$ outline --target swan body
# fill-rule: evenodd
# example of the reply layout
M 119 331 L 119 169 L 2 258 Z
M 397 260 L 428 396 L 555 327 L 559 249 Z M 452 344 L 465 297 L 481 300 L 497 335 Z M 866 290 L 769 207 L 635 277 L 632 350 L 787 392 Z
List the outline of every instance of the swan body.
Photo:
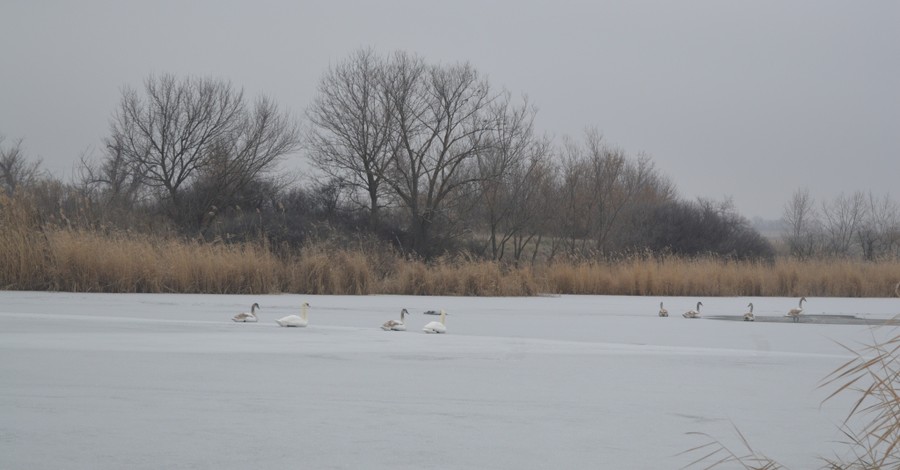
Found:
M 683 316 L 685 318 L 700 318 L 700 306 L 703 306 L 702 302 L 698 302 L 695 309 L 692 309 L 684 313 Z
M 251 307 L 251 312 L 243 312 L 235 315 L 232 319 L 235 322 L 257 322 L 258 318 L 255 313 L 256 309 L 262 307 L 259 307 L 258 303 L 254 303 Z
M 749 311 L 743 315 L 743 320 L 746 321 L 754 321 L 755 317 L 753 313 L 753 303 L 748 303 Z
M 305 301 L 301 306 L 301 316 L 295 315 L 289 315 L 281 318 L 275 321 L 281 326 L 284 327 L 306 327 L 308 324 L 308 316 L 307 311 L 310 305 Z
M 662 317 L 668 317 L 668 310 L 663 307 L 663 302 L 660 302 L 659 316 Z
M 794 322 L 798 322 L 801 314 L 803 313 L 803 302 L 807 300 L 805 297 L 801 297 L 798 308 L 793 308 L 789 310 L 786 316 L 792 318 Z
M 446 315 L 443 309 L 440 312 L 440 321 L 434 321 L 430 322 L 423 327 L 423 332 L 430 334 L 442 334 L 446 333 L 445 318 Z
M 406 327 L 404 322 L 405 320 L 405 315 L 409 313 L 405 308 L 401 310 L 400 321 L 392 319 L 384 323 L 380 328 L 386 331 L 405 331 Z

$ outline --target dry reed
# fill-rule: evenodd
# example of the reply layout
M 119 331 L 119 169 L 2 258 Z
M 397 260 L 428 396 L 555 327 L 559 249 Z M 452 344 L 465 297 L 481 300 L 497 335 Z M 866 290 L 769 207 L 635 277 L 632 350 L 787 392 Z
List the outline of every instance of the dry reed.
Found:
M 251 293 L 274 292 L 281 264 L 265 247 L 250 243 L 240 244 L 203 243 L 168 239 L 156 239 L 128 233 L 103 234 L 71 230 L 57 230 L 48 234 L 49 250 L 53 261 L 51 271 L 47 273 L 49 285 L 55 290 L 97 292 L 120 292 Z
M 900 260 L 873 263 L 843 260 L 796 261 L 784 259 L 771 263 L 730 261 L 712 258 L 697 259 L 637 257 L 613 261 L 573 261 L 521 267 L 465 256 L 446 256 L 430 262 L 407 257 L 383 246 L 336 247 L 324 242 L 297 250 L 273 249 L 263 242 L 234 244 L 188 240 L 167 236 L 71 229 L 43 223 L 27 202 L 0 197 L 0 289 L 112 292 L 266 293 L 281 292 L 360 295 L 371 294 L 500 296 L 526 296 L 540 293 L 663 296 L 828 296 L 869 297 L 890 296 L 900 276 Z
M 900 261 L 886 261 L 875 263 L 846 260 L 825 260 L 803 261 L 781 259 L 772 263 L 723 260 L 710 258 L 688 259 L 671 257 L 662 259 L 634 259 L 605 263 L 586 262 L 578 263 L 556 263 L 545 268 L 545 281 L 540 288 L 552 293 L 663 296 L 789 296 L 885 297 L 892 295 L 894 286 L 900 277 Z
M 701 436 L 705 438 L 707 442 L 681 453 L 683 455 L 700 455 L 696 459 L 681 469 L 682 470 L 703 465 L 702 470 L 710 470 L 728 464 L 733 468 L 740 468 L 746 470 L 780 470 L 785 469 L 779 463 L 755 450 L 736 426 L 735 431 L 739 437 L 744 450 L 738 453 L 720 441 L 705 433 L 691 432 L 687 435 Z
M 843 443 L 846 447 L 845 456 L 822 458 L 824 469 L 843 470 L 900 469 L 900 382 L 900 335 L 896 335 L 887 340 L 857 349 L 844 346 L 854 357 L 841 365 L 825 378 L 822 387 L 835 387 L 825 401 L 842 394 L 852 393 L 856 398 L 840 429 L 847 440 Z M 750 470 L 771 470 L 784 468 L 775 461 L 753 449 L 746 438 L 737 430 L 746 452 L 736 453 L 720 441 L 704 433 L 687 433 L 704 437 L 707 442 L 682 453 L 700 456 L 683 468 L 715 469 L 727 464 Z
M 47 250 L 47 245 L 41 225 L 39 214 L 33 210 L 33 205 L 9 198 L 0 192 L 0 288 L 7 289 L 34 290 L 47 288 L 45 272 L 50 268 Z

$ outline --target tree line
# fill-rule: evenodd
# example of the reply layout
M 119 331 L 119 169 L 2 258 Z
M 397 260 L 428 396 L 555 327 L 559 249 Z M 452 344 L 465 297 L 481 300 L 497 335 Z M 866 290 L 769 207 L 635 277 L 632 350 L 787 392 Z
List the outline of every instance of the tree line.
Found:
M 888 196 L 878 196 L 870 192 L 857 191 L 849 195 L 841 194 L 830 200 L 817 203 L 806 188 L 800 188 L 794 192 L 790 201 L 785 204 L 783 215 L 785 226 L 785 243 L 791 256 L 801 259 L 824 258 L 859 258 L 869 261 L 900 257 L 900 205 Z
M 99 152 L 82 156 L 72 181 L 65 184 L 40 170 L 40 162 L 27 158 L 21 141 L 0 144 L 0 183 L 6 196 L 28 195 L 47 223 L 94 229 L 163 232 L 221 242 L 262 238 L 275 247 L 293 247 L 324 238 L 341 244 L 374 241 L 423 258 L 462 253 L 480 258 L 520 264 L 564 258 L 593 259 L 639 254 L 696 256 L 709 254 L 740 259 L 772 259 L 775 250 L 728 201 L 682 200 L 674 184 L 656 169 L 650 155 L 633 155 L 607 141 L 594 129 L 581 136 L 555 141 L 535 128 L 536 107 L 527 99 L 495 86 L 469 63 L 435 64 L 402 50 L 383 56 L 371 49 L 359 49 L 324 72 L 302 119 L 298 119 L 267 97 L 250 98 L 226 80 L 153 74 L 138 88 L 124 87 Z M 280 163 L 296 153 L 312 164 L 307 171 L 285 172 Z

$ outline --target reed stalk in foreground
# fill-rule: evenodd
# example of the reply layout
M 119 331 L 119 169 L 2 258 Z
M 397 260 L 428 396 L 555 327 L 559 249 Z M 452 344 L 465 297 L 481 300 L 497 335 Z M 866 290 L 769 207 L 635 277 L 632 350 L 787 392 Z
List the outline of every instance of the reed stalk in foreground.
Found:
M 703 465 L 703 470 L 709 470 L 727 464 L 733 464 L 746 470 L 780 470 L 785 468 L 775 461 L 754 450 L 736 426 L 735 431 L 741 439 L 741 443 L 745 452 L 738 454 L 720 441 L 705 433 L 691 432 L 686 434 L 707 438 L 708 442 L 683 452 L 682 454 L 702 454 L 696 459 L 680 470 Z
M 881 470 L 900 468 L 900 385 L 900 334 L 886 340 L 857 350 L 844 346 L 854 357 L 837 368 L 825 378 L 822 387 L 836 387 L 825 400 L 829 400 L 841 394 L 852 393 L 858 395 L 840 429 L 846 438 L 845 443 L 848 457 L 823 457 L 823 469 L 836 470 Z M 733 464 L 748 470 L 771 470 L 784 468 L 775 461 L 754 450 L 743 435 L 737 430 L 746 453 L 736 453 L 716 439 L 704 433 L 688 433 L 708 438 L 708 442 L 683 453 L 701 455 L 684 468 L 714 469 L 727 464 Z

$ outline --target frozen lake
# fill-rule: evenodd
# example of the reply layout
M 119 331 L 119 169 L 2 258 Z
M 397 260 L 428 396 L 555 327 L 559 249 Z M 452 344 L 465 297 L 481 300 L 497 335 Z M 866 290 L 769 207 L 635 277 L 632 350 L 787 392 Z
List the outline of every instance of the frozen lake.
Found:
M 693 459 L 680 453 L 705 441 L 687 432 L 706 432 L 739 449 L 734 425 L 760 450 L 791 468 L 819 468 L 817 457 L 843 451 L 839 427 L 854 396 L 821 402 L 833 389 L 819 387 L 822 379 L 850 356 L 837 342 L 853 346 L 897 333 L 896 328 L 841 324 L 686 320 L 680 315 L 702 299 L 704 316 L 741 315 L 752 300 L 757 316 L 780 317 L 798 302 L 792 298 L 680 298 L 579 296 L 508 298 L 271 295 L 267 296 L 96 294 L 0 292 L 0 469 L 244 469 L 248 468 L 411 469 L 679 468 Z M 900 314 L 900 299 L 808 299 L 805 312 L 877 320 Z M 311 303 L 309 328 L 278 328 L 273 319 L 297 312 L 303 300 Z M 423 335 L 420 327 L 436 318 L 421 312 L 446 308 L 448 335 Z M 408 332 L 383 332 L 378 326 L 405 307 L 411 312 Z M 259 324 L 237 324 L 229 319 L 257 301 L 262 307 Z M 664 301 L 672 317 L 658 318 L 659 301 Z

